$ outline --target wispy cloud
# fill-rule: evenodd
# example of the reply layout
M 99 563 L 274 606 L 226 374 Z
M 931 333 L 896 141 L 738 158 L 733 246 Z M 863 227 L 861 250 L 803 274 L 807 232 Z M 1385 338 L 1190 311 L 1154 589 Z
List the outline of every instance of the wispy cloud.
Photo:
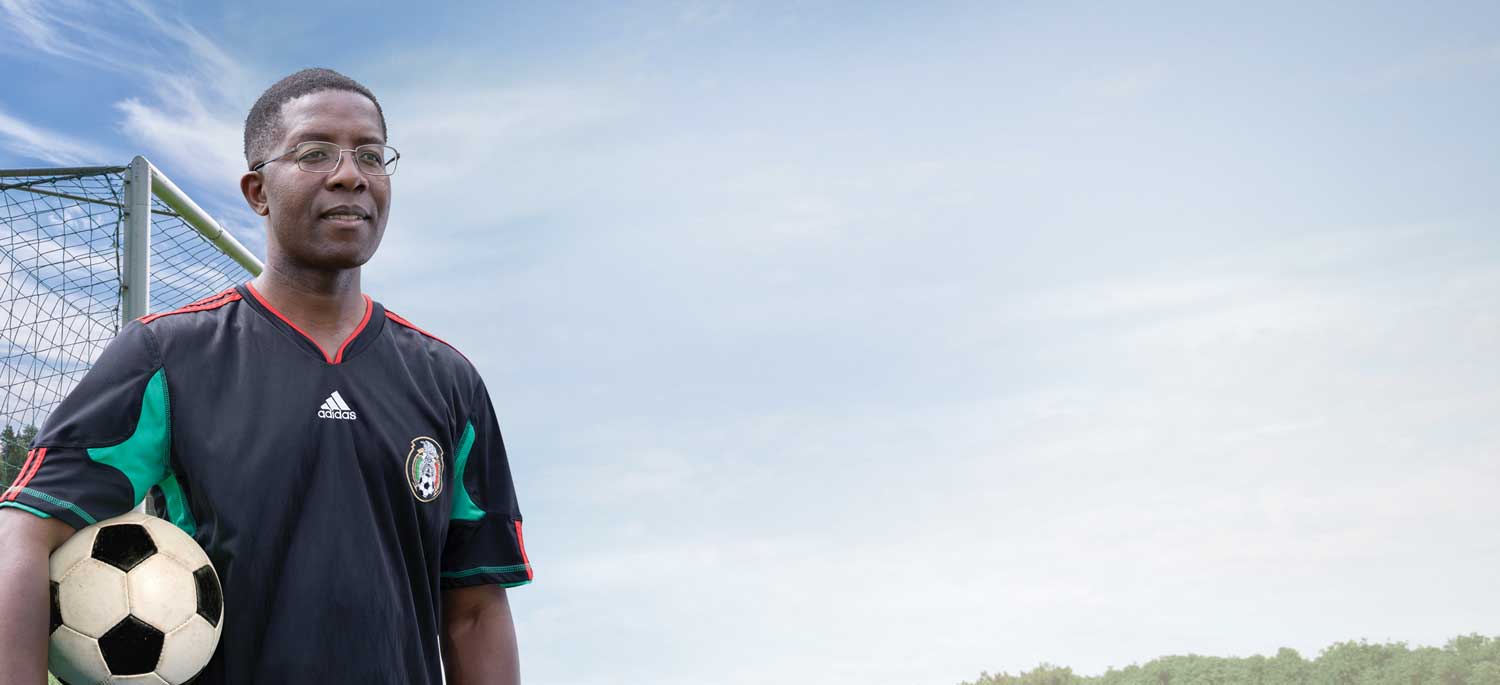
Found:
M 142 93 L 115 104 L 121 115 L 117 130 L 181 181 L 198 182 L 209 188 L 232 188 L 243 165 L 237 142 L 250 78 L 245 68 L 184 19 L 162 13 L 147 3 L 136 1 L 98 3 L 69 1 L 0 0 L 0 11 L 14 35 L 11 50 L 31 49 L 135 81 Z
M 226 108 L 206 102 L 196 80 L 186 77 L 160 76 L 155 83 L 157 105 L 140 98 L 129 98 L 115 105 L 124 117 L 119 125 L 121 132 L 154 152 L 153 160 L 176 176 L 186 176 L 215 189 L 234 189 L 245 165 L 240 146 L 242 125 L 230 117 Z
M 39 160 L 45 163 L 66 166 L 96 165 L 119 163 L 120 156 L 107 148 L 68 135 L 31 124 L 0 110 L 0 146 L 22 157 Z
M 679 23 L 689 27 L 703 27 L 713 25 L 726 20 L 733 14 L 735 8 L 734 3 L 724 0 L 691 0 L 682 7 L 679 13 Z
M 1412 55 L 1363 75 L 1357 79 L 1358 83 L 1368 89 L 1386 88 L 1402 84 L 1449 77 L 1470 70 L 1500 67 L 1500 43 L 1482 46 L 1458 48 Z
M 64 1 L 43 3 L 35 0 L 0 0 L 0 10 L 11 30 L 24 40 L 11 43 L 9 50 L 13 51 L 28 48 L 41 51 L 46 54 L 91 64 L 98 67 L 119 70 L 123 65 L 112 64 L 85 46 L 104 36 L 95 23 L 84 19 L 84 4 Z M 106 6 L 100 5 L 96 9 L 107 10 Z
M 1143 96 L 1160 89 L 1167 81 L 1169 71 L 1164 64 L 1152 63 L 1085 77 L 1082 81 L 1083 90 L 1096 97 L 1111 99 L 1129 99 Z

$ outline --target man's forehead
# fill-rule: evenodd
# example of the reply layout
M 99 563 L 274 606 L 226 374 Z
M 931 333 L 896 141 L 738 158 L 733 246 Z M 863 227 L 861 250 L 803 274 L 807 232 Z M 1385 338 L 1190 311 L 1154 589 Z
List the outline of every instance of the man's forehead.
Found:
M 290 142 L 300 142 L 306 140 L 336 140 L 349 139 L 361 142 L 383 142 L 380 114 L 372 101 L 360 94 L 344 91 L 324 90 L 297 97 L 284 103 L 280 113 L 286 139 Z

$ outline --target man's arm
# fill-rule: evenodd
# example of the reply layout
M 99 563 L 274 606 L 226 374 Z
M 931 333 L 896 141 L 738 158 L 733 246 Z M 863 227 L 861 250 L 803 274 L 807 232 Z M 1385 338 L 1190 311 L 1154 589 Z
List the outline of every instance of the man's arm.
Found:
M 71 526 L 54 518 L 43 518 L 12 508 L 0 508 L 0 566 L 0 613 L 5 619 L 0 621 L 0 671 L 6 682 L 40 685 L 47 682 L 48 627 L 50 623 L 50 603 L 48 562 L 51 552 L 64 543 L 75 531 Z
M 450 685 L 520 685 L 518 650 L 514 626 L 505 588 L 495 583 L 443 591 L 443 627 L 441 641 L 446 679 Z

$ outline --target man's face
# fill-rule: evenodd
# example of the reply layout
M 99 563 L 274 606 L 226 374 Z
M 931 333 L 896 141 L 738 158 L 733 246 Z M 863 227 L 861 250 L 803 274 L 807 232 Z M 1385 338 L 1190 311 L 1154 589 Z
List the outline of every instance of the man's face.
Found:
M 259 183 L 252 172 L 241 183 L 251 207 L 269 218 L 268 247 L 300 266 L 326 270 L 351 269 L 368 262 L 380 244 L 386 224 L 391 189 L 389 176 L 366 175 L 356 164 L 351 153 L 342 153 L 343 157 L 333 173 L 306 172 L 298 168 L 295 153 L 279 157 L 259 171 Z M 307 141 L 332 142 L 347 150 L 367 143 L 384 144 L 380 116 L 373 102 L 357 93 L 327 89 L 284 102 L 280 114 L 283 138 L 267 152 L 274 156 Z

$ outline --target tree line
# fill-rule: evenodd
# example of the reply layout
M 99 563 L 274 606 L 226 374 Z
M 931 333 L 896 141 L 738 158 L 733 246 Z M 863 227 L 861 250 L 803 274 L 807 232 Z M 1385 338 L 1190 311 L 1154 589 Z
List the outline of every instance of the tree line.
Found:
M 1474 634 L 1452 638 L 1442 647 L 1410 647 L 1404 642 L 1373 644 L 1363 640 L 1337 643 L 1322 650 L 1316 658 L 1308 660 L 1291 648 L 1282 648 L 1272 657 L 1259 655 L 1237 658 L 1190 655 L 1161 657 L 1148 662 L 1119 669 L 1112 668 L 1099 676 L 1077 675 L 1069 668 L 1046 664 L 1018 674 L 983 672 L 977 680 L 960 685 L 1500 685 L 1500 639 Z
M 14 427 L 7 425 L 0 431 L 0 490 L 12 484 L 25 462 L 29 446 L 37 434 L 37 427 L 33 425 L 27 425 L 18 432 Z

